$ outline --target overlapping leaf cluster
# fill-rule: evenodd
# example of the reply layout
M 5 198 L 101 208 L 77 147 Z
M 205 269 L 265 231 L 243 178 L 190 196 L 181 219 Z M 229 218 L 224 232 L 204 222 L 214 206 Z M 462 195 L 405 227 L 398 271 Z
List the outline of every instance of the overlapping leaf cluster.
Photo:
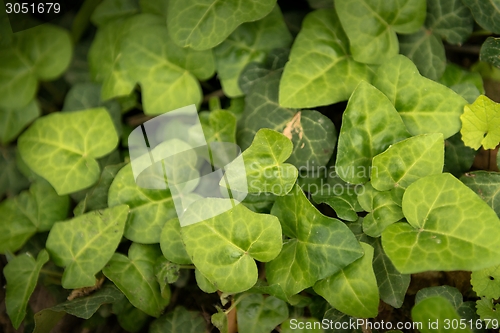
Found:
M 473 271 L 471 281 L 479 301 L 466 303 L 458 290 L 447 285 L 419 290 L 410 314 L 415 321 L 498 319 L 500 252 L 497 245 L 500 232 L 500 176 L 493 171 L 468 172 L 478 148 L 493 149 L 500 143 L 500 107 L 485 96 L 481 76 L 447 62 L 443 43 L 460 45 L 470 37 L 475 23 L 498 34 L 499 3 L 462 0 L 308 0 L 310 9 L 295 30 L 293 16 L 282 10 L 275 0 L 139 0 L 104 0 L 88 15 L 97 30 L 87 44 L 88 70 L 81 76 L 72 58 L 79 59 L 79 42 L 73 47 L 67 30 L 47 24 L 16 34 L 9 33 L 6 16 L 0 15 L 0 144 L 0 196 L 7 196 L 0 204 L 0 253 L 6 254 L 6 310 L 16 329 L 25 319 L 30 297 L 39 281 L 50 281 L 71 292 L 67 300 L 35 314 L 34 332 L 49 332 L 66 313 L 85 319 L 112 312 L 124 329 L 137 333 L 150 321 L 149 332 L 202 332 L 208 325 L 201 314 L 178 305 L 178 295 L 189 282 L 207 294 L 219 292 L 221 303 L 210 322 L 222 332 L 238 328 L 239 332 L 270 332 L 279 325 L 282 332 L 292 332 L 297 319 L 312 327 L 323 319 L 341 323 L 358 318 L 378 318 L 381 301 L 397 310 L 403 306 L 411 274 L 429 271 Z M 126 151 L 131 125 L 189 104 L 204 108 L 207 101 L 210 110 L 198 113 L 203 133 L 179 121 L 164 128 L 176 138 L 156 148 L 177 152 L 189 150 L 202 133 L 208 143 L 235 142 L 242 148 L 243 173 L 236 160 L 224 166 L 224 178 L 218 185 L 233 193 L 249 192 L 241 202 L 231 198 L 204 198 L 184 208 L 183 219 L 199 222 L 181 226 L 172 185 L 164 174 L 142 173 L 148 182 L 162 183 L 162 190 L 140 187 Z M 42 92 L 37 100 L 37 86 L 64 74 L 64 80 L 72 85 L 59 112 L 48 112 Z M 213 157 L 190 156 L 175 168 L 187 170 L 190 181 L 203 175 L 195 168 Z M 498 40 L 487 39 L 480 58 L 498 66 Z M 208 190 L 194 182 L 197 198 Z M 462 328 L 464 332 L 482 332 L 477 326 Z M 166 160 L 159 162 L 164 169 L 173 167 Z M 214 92 L 215 74 L 221 89 Z

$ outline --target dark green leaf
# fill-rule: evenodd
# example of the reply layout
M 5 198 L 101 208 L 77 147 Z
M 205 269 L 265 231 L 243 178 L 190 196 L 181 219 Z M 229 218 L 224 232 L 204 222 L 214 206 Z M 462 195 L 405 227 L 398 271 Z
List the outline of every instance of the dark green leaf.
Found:
M 264 298 L 264 296 L 260 294 L 248 294 L 240 296 L 242 300 L 237 304 L 236 309 L 237 312 L 239 333 L 270 333 L 275 327 L 288 318 L 288 308 L 285 302 L 272 296 Z
M 460 178 L 461 181 L 475 192 L 477 193 L 479 197 L 485 201 L 497 214 L 500 218 L 500 173 L 495 172 L 479 171 L 467 173 Z

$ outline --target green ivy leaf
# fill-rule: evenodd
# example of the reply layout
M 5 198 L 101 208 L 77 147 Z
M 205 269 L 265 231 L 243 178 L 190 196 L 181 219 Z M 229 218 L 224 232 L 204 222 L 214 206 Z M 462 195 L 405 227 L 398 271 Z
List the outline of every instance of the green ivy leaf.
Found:
M 95 274 L 101 270 L 110 259 L 118 246 L 122 236 L 125 223 L 129 208 L 125 204 L 104 210 L 91 212 L 74 218 L 69 221 L 55 223 L 49 234 L 46 245 L 52 259 L 56 265 L 66 267 L 62 279 L 62 286 L 67 289 L 86 287 L 95 285 Z
M 16 156 L 18 151 L 15 147 L 0 147 L 0 197 L 3 197 L 5 195 L 10 196 L 14 196 L 22 190 L 29 187 L 30 183 L 28 179 L 20 172 L 18 165 Z
M 500 49 L 500 38 L 488 37 L 484 43 L 482 44 L 480 52 L 480 60 L 485 62 L 490 63 L 496 67 L 500 67 L 500 61 L 498 57 L 498 56 Z
M 157 258 L 154 267 L 154 272 L 158 283 L 160 287 L 161 296 L 166 299 L 170 299 L 171 292 L 170 291 L 169 284 L 175 283 L 178 279 L 180 275 L 180 269 L 179 265 L 174 263 L 170 262 L 162 256 Z
M 448 300 L 452 304 L 453 308 L 458 309 L 461 305 L 463 303 L 463 299 L 462 295 L 459 290 L 453 287 L 446 285 L 441 286 L 429 287 L 419 290 L 416 295 L 415 300 L 415 304 L 417 304 L 425 299 L 430 297 L 439 296 Z
M 409 274 L 401 274 L 394 266 L 389 258 L 385 253 L 382 246 L 381 239 L 378 238 L 368 242 L 374 247 L 373 268 L 377 281 L 380 297 L 383 301 L 395 308 L 400 308 L 403 304 L 411 278 Z
M 349 49 L 349 41 L 342 27 L 334 9 L 328 10 L 318 10 L 311 13 L 304 19 L 302 27 L 294 43 L 290 56 L 290 60 L 285 67 L 282 79 L 279 86 L 279 104 L 284 107 L 305 108 L 331 104 L 348 99 L 351 94 L 361 80 L 370 81 L 373 74 L 371 68 L 352 59 Z
M 414 1 L 406 0 L 402 1 L 392 0 L 342 0 L 335 3 L 340 21 L 350 41 L 350 49 L 353 56 L 354 60 L 364 63 L 380 64 L 397 54 L 399 50 L 396 33 L 407 34 L 416 32 L 423 24 L 426 16 L 426 0 L 420 0 Z
M 156 189 L 154 190 L 142 188 L 136 184 L 132 170 L 131 164 L 128 164 L 118 172 L 109 189 L 108 196 L 108 203 L 110 207 L 122 204 L 127 204 L 130 208 L 129 216 L 125 227 L 124 236 L 132 241 L 150 244 L 159 242 L 161 231 L 166 221 L 172 218 L 176 217 L 176 213 L 173 200 L 169 189 L 160 190 Z M 153 176 L 156 180 L 167 184 L 166 178 L 158 178 Z
M 373 247 L 365 243 L 361 243 L 364 252 L 363 256 L 340 271 L 325 279 L 317 282 L 314 286 L 314 290 L 328 301 L 333 307 L 350 316 L 361 318 L 371 318 L 376 317 L 378 313 L 379 295 L 376 278 L 372 266 L 372 261 L 374 252 Z
M 292 152 L 293 146 L 290 140 L 284 135 L 270 129 L 264 128 L 257 132 L 251 146 L 240 155 L 244 162 L 246 173 L 242 173 L 238 164 L 232 163 L 226 166 L 225 183 L 220 185 L 230 184 L 232 190 L 242 191 L 253 193 L 269 192 L 281 196 L 287 194 L 292 188 L 298 176 L 298 172 L 294 165 L 282 162 L 288 159 Z
M 97 108 L 77 112 L 65 113 L 53 113 L 38 119 L 30 128 L 21 135 L 18 141 L 20 154 L 28 166 L 35 172 L 48 180 L 60 195 L 78 191 L 92 185 L 99 179 L 100 169 L 95 159 L 111 152 L 116 146 L 118 142 L 118 137 L 110 116 L 104 108 Z
M 168 313 L 153 321 L 150 326 L 148 333 L 175 333 L 179 332 L 192 333 L 196 333 L 204 331 L 206 327 L 205 321 L 201 313 L 187 310 L 181 306 L 177 306 L 173 311 Z
M 333 154 L 337 137 L 336 130 L 331 120 L 317 111 L 311 110 L 298 111 L 278 106 L 278 90 L 279 82 L 282 71 L 277 70 L 256 81 L 247 94 L 244 112 L 238 123 L 238 132 L 237 139 L 242 149 L 247 148 L 254 138 L 257 131 L 262 128 L 269 128 L 283 133 L 293 142 L 293 150 L 288 162 L 302 169 L 325 165 Z
M 292 41 L 292 37 L 286 25 L 280 10 L 276 5 L 273 10 L 263 19 L 253 22 L 245 23 L 238 27 L 227 39 L 214 49 L 218 75 L 223 89 L 226 96 L 233 97 L 244 95 L 238 84 L 239 77 L 246 65 L 251 62 L 263 62 L 268 52 L 276 48 L 289 47 Z
M 72 43 L 68 32 L 62 28 L 49 24 L 43 24 L 27 30 L 21 31 L 13 35 L 13 39 L 10 45 L 0 50 L 0 91 L 2 91 L 0 98 L 0 108 L 18 108 L 26 106 L 35 96 L 37 88 L 37 81 L 42 80 L 47 81 L 55 79 L 63 73 L 69 65 L 72 55 Z
M 28 253 L 22 254 L 11 260 L 4 268 L 4 274 L 7 282 L 5 302 L 7 311 L 13 325 L 17 330 L 26 315 L 26 309 L 30 298 L 37 284 L 38 277 L 43 265 L 49 261 L 49 254 L 43 249 L 38 255 L 36 260 Z
M 103 269 L 105 276 L 113 282 L 125 295 L 130 302 L 136 307 L 151 316 L 158 317 L 169 302 L 169 298 L 164 298 L 161 293 L 154 271 L 154 266 L 157 258 L 161 256 L 161 252 L 157 246 L 134 243 L 129 247 L 128 257 L 119 253 L 114 253 L 112 257 Z
M 481 1 L 467 0 L 461 0 L 470 9 L 475 20 L 481 27 L 494 33 L 500 33 L 500 0 Z
M 445 140 L 445 154 L 444 167 L 443 171 L 448 172 L 452 174 L 457 178 L 470 169 L 473 163 L 477 151 L 465 146 L 460 133 L 458 133 Z
M 427 1 L 427 15 L 425 25 L 432 33 L 437 35 L 451 44 L 461 44 L 466 41 L 472 32 L 474 25 L 474 20 L 470 11 L 461 0 L 439 0 L 435 1 Z
M 250 2 L 243 0 L 232 0 L 221 2 L 209 0 L 170 0 L 167 14 L 168 29 L 173 40 L 181 47 L 191 47 L 197 50 L 204 50 L 212 48 L 223 41 L 242 23 L 261 19 L 269 13 L 275 5 L 276 0 Z M 226 14 L 231 12 L 231 16 Z
M 163 254 L 168 260 L 178 264 L 190 264 L 192 263 L 190 258 L 186 251 L 184 243 L 182 242 L 181 233 L 181 226 L 178 218 L 174 218 L 166 222 L 162 230 L 160 238 L 160 242 L 161 250 Z
M 12 107 L 4 108 L 0 107 L 0 143 L 5 145 L 14 140 L 22 131 L 29 124 L 34 120 L 40 116 L 40 109 L 36 100 L 33 100 L 25 106 L 18 108 L 10 108 Z
M 462 68 L 452 63 L 448 63 L 446 67 L 445 71 L 442 76 L 439 80 L 439 82 L 451 88 L 454 86 L 467 83 L 475 86 L 481 94 L 484 94 L 483 77 L 477 72 L 472 72 Z
M 217 287 L 210 282 L 198 269 L 195 269 L 195 278 L 198 286 L 203 292 L 208 293 L 213 293 L 217 291 Z
M 381 153 L 392 144 L 410 136 L 403 122 L 391 103 L 378 89 L 363 81 L 358 86 L 351 96 L 342 118 L 342 125 L 339 138 L 336 165 L 336 172 L 342 179 L 350 183 L 357 184 L 368 181 L 370 174 L 370 168 L 373 157 Z M 390 129 L 386 124 L 391 124 Z
M 148 25 L 139 30 L 130 32 L 122 43 L 122 50 L 121 65 L 132 79 L 141 85 L 143 106 L 146 114 L 153 115 L 159 114 L 191 104 L 199 104 L 202 98 L 200 85 L 196 78 L 206 79 L 214 74 L 214 63 L 211 51 L 194 51 L 177 47 L 169 37 L 166 27 L 162 25 Z
M 493 149 L 500 143 L 500 104 L 496 103 L 482 94 L 474 103 L 465 105 L 464 112 L 460 117 L 462 124 L 461 133 L 464 144 L 477 150 L 482 145 L 484 149 Z
M 411 313 L 413 321 L 422 323 L 422 327 L 419 329 L 421 333 L 449 332 L 449 328 L 445 328 L 445 320 L 449 320 L 450 322 L 456 322 L 460 323 L 460 317 L 455 309 L 448 299 L 441 296 L 432 296 L 421 301 L 413 307 Z M 461 328 L 459 324 L 458 327 L 453 329 L 454 332 L 463 332 L 472 333 L 469 328 Z M 437 320 L 437 325 L 432 326 Z
M 143 13 L 149 13 L 164 16 L 166 20 L 167 11 L 169 0 L 139 0 L 139 4 Z
M 380 191 L 387 191 L 398 187 L 405 189 L 411 184 L 419 179 L 429 175 L 439 174 L 442 172 L 444 161 L 444 142 L 442 133 L 436 133 L 416 136 L 396 143 L 388 148 L 387 150 L 373 158 L 371 173 L 372 183 L 373 187 Z
M 374 237 L 379 237 L 386 227 L 396 222 L 401 220 L 404 216 L 400 206 L 394 201 L 392 191 L 378 191 L 372 187 L 372 183 L 368 183 L 363 186 L 364 191 L 358 195 L 358 201 L 361 207 L 369 213 L 363 218 L 363 232 L 369 236 Z
M 93 24 L 99 27 L 107 23 L 120 18 L 125 18 L 133 15 L 139 12 L 139 4 L 137 0 L 105 0 L 99 3 L 92 14 L 91 18 L 90 18 Z
M 493 210 L 471 190 L 450 174 L 440 174 L 421 178 L 408 187 L 403 196 L 403 212 L 409 224 L 404 222 L 391 225 L 382 233 L 382 243 L 385 251 L 397 269 L 402 273 L 415 273 L 430 270 L 477 270 L 500 264 L 500 255 L 495 244 L 497 243 L 496 236 L 500 230 L 500 221 Z M 477 261 L 478 256 L 483 259 Z
M 265 297 L 261 294 L 249 294 L 240 296 L 241 300 L 237 305 L 236 308 L 238 320 L 238 328 L 240 333 L 269 333 L 277 326 L 286 319 L 288 318 L 288 308 L 286 302 L 272 296 Z
M 281 285 L 285 294 L 289 297 L 296 294 L 306 288 L 313 286 L 315 282 L 337 272 L 362 256 L 362 250 L 351 231 L 339 220 L 327 217 L 320 213 L 309 201 L 305 196 L 300 187 L 296 185 L 289 195 L 277 198 L 270 214 L 277 216 L 281 223 L 284 234 L 290 238 L 285 243 L 281 252 L 278 257 L 266 265 L 266 276 L 270 285 Z
M 195 127 L 191 127 L 192 130 L 189 133 L 190 137 L 196 137 L 194 136 L 204 135 L 204 139 L 207 143 L 218 142 L 223 142 L 236 143 L 236 118 L 234 114 L 228 111 L 222 110 L 214 110 L 209 112 L 205 111 L 199 113 L 200 122 L 203 129 L 203 133 L 197 133 L 200 131 Z
M 441 40 L 433 33 L 425 28 L 421 28 L 419 31 L 413 34 L 400 36 L 399 40 L 400 44 L 400 53 L 412 60 L 422 75 L 430 79 L 435 80 L 439 79 L 445 71 L 446 63 L 446 58 L 444 46 Z
M 356 321 L 356 318 L 354 318 L 337 310 L 337 309 L 330 307 L 324 314 L 323 319 L 328 319 L 329 323 L 333 322 L 333 329 L 326 330 L 326 333 L 336 333 L 335 329 L 335 325 L 340 325 L 339 328 L 343 325 L 350 328 L 345 330 L 341 333 L 363 333 L 362 328 L 360 328 L 356 325 L 349 327 L 351 322 Z M 319 332 L 323 333 L 322 331 Z M 289 332 L 292 333 L 294 332 Z
M 500 218 L 500 173 L 494 172 L 478 171 L 474 171 L 476 172 L 467 173 L 459 179 L 470 188 L 493 209 Z
M 24 191 L 16 197 L 5 200 L 0 205 L 0 219 L 2 222 L 0 225 L 0 253 L 4 253 L 8 251 L 14 252 L 21 248 L 27 240 L 37 232 L 49 231 L 56 221 L 64 220 L 67 215 L 69 207 L 69 196 L 59 196 L 49 184 L 43 180 L 39 180 L 33 183 L 28 191 Z
M 445 86 L 421 76 L 412 61 L 402 55 L 398 55 L 380 66 L 374 78 L 373 85 L 385 94 L 393 104 L 403 120 L 409 132 L 413 135 L 432 133 L 443 133 L 445 139 L 458 132 L 460 128 L 460 122 L 459 118 L 462 113 L 466 101 L 459 95 Z
M 254 259 L 264 262 L 274 259 L 281 250 L 282 242 L 281 228 L 277 218 L 269 215 L 254 213 L 240 203 L 230 210 L 201 222 L 185 226 L 181 230 L 182 238 L 188 254 L 195 265 L 207 279 L 223 292 L 234 293 L 245 291 L 252 287 L 257 282 L 257 267 Z M 229 199 L 220 199 L 211 198 L 197 201 L 189 207 L 184 216 L 189 221 L 189 215 L 197 216 L 203 210 L 211 211 Z

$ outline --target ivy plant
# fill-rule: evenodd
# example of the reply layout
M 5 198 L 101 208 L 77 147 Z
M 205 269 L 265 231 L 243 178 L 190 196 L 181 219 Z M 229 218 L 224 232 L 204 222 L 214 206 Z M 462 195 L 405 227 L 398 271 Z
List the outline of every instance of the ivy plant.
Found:
M 38 333 L 61 332 L 70 324 L 88 332 L 284 332 L 487 332 L 500 329 L 500 155 L 497 150 L 500 142 L 500 38 L 500 0 L 304 0 L 293 2 L 270 0 L 87 0 L 45 23 L 14 33 L 11 20 L 32 18 L 29 12 L 11 16 L 0 10 L 0 248 L 5 305 L 0 316 L 0 330 Z

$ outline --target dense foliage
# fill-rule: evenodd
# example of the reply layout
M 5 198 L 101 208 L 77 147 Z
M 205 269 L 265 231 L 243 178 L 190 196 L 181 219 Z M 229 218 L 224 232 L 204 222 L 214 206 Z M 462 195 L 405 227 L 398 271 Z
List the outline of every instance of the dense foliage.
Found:
M 500 96 L 500 56 L 500 0 L 312 0 L 292 2 L 269 0 L 88 0 L 51 22 L 13 34 L 6 13 L 0 13 L 0 241 L 5 288 L 5 313 L 0 315 L 3 331 L 46 332 L 70 332 L 122 330 L 130 332 L 386 332 L 486 332 L 500 327 L 500 154 L 494 161 L 500 140 Z M 158 173 L 144 174 L 144 181 L 160 183 L 164 188 L 148 188 L 139 184 L 131 159 L 134 128 L 159 116 L 194 103 L 202 130 L 182 121 L 169 123 L 159 131 L 162 144 L 152 147 L 146 158 L 192 150 L 202 133 L 208 144 L 236 143 L 244 152 L 231 162 L 223 156 L 185 154 L 174 163 L 160 161 L 160 167 L 178 171 L 191 204 L 179 210 L 173 178 Z M 206 175 L 198 169 L 202 163 L 225 173 L 216 185 L 231 195 L 217 199 L 197 180 Z M 478 164 L 483 155 L 488 161 L 486 166 Z

